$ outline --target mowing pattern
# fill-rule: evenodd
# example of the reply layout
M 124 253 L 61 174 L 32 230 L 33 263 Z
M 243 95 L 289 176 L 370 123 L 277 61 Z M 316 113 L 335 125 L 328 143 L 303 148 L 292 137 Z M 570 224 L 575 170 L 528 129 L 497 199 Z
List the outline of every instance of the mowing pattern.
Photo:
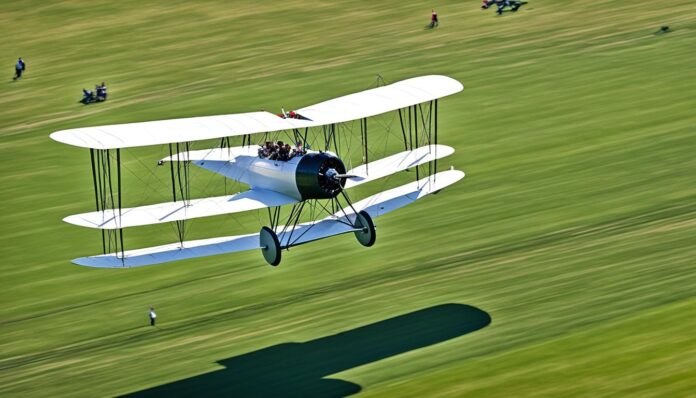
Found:
M 0 93 L 0 254 L 0 396 L 108 396 L 119 395 L 273 393 L 289 395 L 442 396 L 686 396 L 696 391 L 696 119 L 693 84 L 696 80 L 696 13 L 692 1 L 646 2 L 532 0 L 519 11 L 498 16 L 473 1 L 425 5 L 420 2 L 160 2 L 52 2 L 24 0 L 0 2 L 0 51 L 6 74 Z M 458 150 L 440 165 L 465 170 L 467 179 L 435 196 L 379 219 L 377 245 L 366 250 L 347 235 L 290 250 L 277 270 L 267 267 L 257 252 L 130 270 L 92 270 L 71 265 L 68 259 L 100 252 L 98 234 L 60 222 L 63 216 L 93 210 L 88 152 L 49 141 L 48 133 L 72 127 L 227 113 L 297 108 L 375 85 L 378 72 L 389 82 L 429 73 L 449 75 L 465 83 L 465 91 L 440 103 L 440 141 Z M 168 150 L 160 147 L 124 151 L 125 205 L 134 206 L 168 199 L 168 171 L 154 165 Z M 193 221 L 186 239 L 256 232 L 267 220 L 264 212 Z M 372 159 L 399 146 L 398 120 L 388 114 L 371 122 Z M 176 241 L 172 225 L 125 231 L 127 249 Z M 196 169 L 192 196 L 231 193 L 243 188 Z M 108 102 L 84 106 L 78 103 L 82 90 L 102 81 L 110 87 Z M 412 171 L 358 188 L 356 198 L 414 179 Z M 20 81 L 12 82 L 13 63 L 22 56 L 28 69 Z M 438 11 L 440 27 L 424 31 L 432 6 Z M 158 312 L 158 329 L 148 327 L 149 304 Z M 657 33 L 662 25 L 670 25 L 670 33 Z

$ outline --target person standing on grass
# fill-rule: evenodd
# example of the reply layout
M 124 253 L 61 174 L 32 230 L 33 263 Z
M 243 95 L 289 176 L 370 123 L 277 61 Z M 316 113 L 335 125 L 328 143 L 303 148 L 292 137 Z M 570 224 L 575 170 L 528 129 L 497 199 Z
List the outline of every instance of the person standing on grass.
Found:
M 15 66 L 15 75 L 13 79 L 14 80 L 20 79 L 23 73 L 26 69 L 26 64 L 20 56 Z
M 157 315 L 156 314 L 153 307 L 151 306 L 150 305 L 149 316 L 150 322 L 150 326 L 155 326 L 156 320 Z
M 430 27 L 433 28 L 437 26 L 438 26 L 439 22 L 438 21 L 437 13 L 434 9 L 430 11 L 432 12 L 431 16 L 431 22 Z

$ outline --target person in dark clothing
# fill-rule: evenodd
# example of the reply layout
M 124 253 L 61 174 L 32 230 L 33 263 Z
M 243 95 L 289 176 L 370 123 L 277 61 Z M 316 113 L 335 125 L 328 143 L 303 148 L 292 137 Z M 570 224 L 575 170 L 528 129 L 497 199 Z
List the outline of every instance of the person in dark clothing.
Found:
M 496 14 L 497 12 L 501 16 L 505 8 L 509 7 L 512 12 L 515 12 L 523 5 L 528 3 L 526 1 L 510 0 L 483 0 L 483 5 L 480 7 L 483 9 L 487 9 L 493 5 L 497 6 Z
M 96 87 L 96 91 L 97 101 L 105 101 L 107 98 L 107 89 L 104 82 L 102 82 L 101 85 L 97 85 Z
M 85 104 L 91 103 L 91 102 L 95 101 L 94 93 L 91 91 L 83 88 L 83 97 L 82 102 Z
M 26 64 L 20 56 L 15 66 L 15 75 L 13 79 L 14 80 L 20 79 L 23 73 L 26 69 Z
M 287 161 L 289 156 L 289 154 L 286 148 L 286 146 L 282 141 L 278 141 L 278 155 L 277 159 L 281 161 Z
M 269 150 L 269 154 L 270 152 L 268 159 L 273 160 L 277 160 L 278 158 L 278 145 L 275 143 L 270 143 Z

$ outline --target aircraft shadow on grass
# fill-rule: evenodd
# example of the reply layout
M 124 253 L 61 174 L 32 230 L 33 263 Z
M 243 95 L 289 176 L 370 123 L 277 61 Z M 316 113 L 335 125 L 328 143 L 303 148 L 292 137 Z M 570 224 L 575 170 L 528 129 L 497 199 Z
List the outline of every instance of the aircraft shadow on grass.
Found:
M 329 336 L 302 343 L 284 343 L 220 361 L 225 368 L 205 374 L 144 390 L 128 395 L 128 397 L 182 396 L 269 397 L 342 397 L 354 394 L 361 390 L 361 386 L 353 383 L 324 377 L 353 368 L 442 342 L 482 329 L 492 322 L 489 314 L 475 307 L 459 304 L 445 304 L 427 308 Z

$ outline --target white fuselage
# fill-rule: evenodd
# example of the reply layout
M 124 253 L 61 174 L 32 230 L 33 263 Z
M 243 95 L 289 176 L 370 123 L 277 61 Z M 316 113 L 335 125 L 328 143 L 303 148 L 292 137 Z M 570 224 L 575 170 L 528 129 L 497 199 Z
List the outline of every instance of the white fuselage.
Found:
M 301 195 L 297 187 L 295 175 L 298 163 L 301 157 L 297 156 L 287 161 L 272 160 L 261 158 L 257 156 L 240 156 L 229 162 L 228 169 L 234 172 L 234 175 L 224 173 L 229 177 L 248 185 L 252 188 L 258 188 L 270 190 L 284 194 L 299 200 L 301 200 Z
M 191 159 L 195 165 L 247 185 L 251 188 L 273 191 L 290 197 L 297 200 L 328 198 L 335 196 L 341 188 L 328 176 L 340 174 L 345 172 L 345 168 L 339 158 L 333 152 L 309 151 L 303 156 L 295 156 L 288 161 L 274 160 L 258 157 L 258 147 L 232 147 L 195 151 L 186 156 L 180 156 L 176 159 Z M 164 161 L 172 161 L 174 157 L 162 159 Z

